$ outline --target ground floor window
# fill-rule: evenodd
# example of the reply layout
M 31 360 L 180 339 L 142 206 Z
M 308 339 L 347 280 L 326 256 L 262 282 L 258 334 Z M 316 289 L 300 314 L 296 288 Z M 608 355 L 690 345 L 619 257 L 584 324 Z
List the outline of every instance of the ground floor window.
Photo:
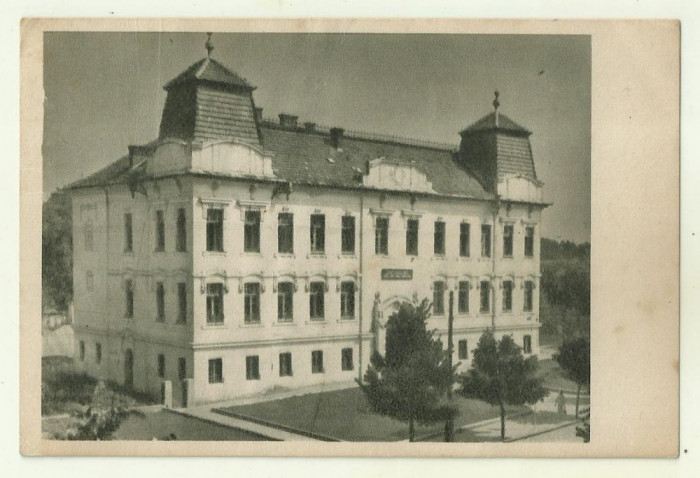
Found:
M 292 376 L 292 357 L 291 353 L 280 353 L 279 356 L 279 376 Z
M 531 335 L 525 335 L 523 338 L 523 353 L 528 354 L 532 353 Z
M 341 367 L 343 371 L 349 371 L 354 369 L 353 356 L 353 348 L 343 348 L 341 354 Z
M 208 363 L 209 367 L 208 366 L 209 383 L 222 383 L 223 381 L 222 358 L 216 358 L 214 359 L 210 359 Z
M 101 363 L 102 359 L 102 348 L 101 343 L 96 343 L 96 363 L 99 364 Z
M 312 352 L 312 373 L 324 373 L 323 362 L 323 351 L 317 350 Z
M 460 340 L 458 343 L 458 358 L 461 359 L 468 359 L 468 353 L 467 340 Z
M 85 345 L 84 341 L 81 340 L 79 343 L 79 356 L 81 361 L 84 361 L 85 359 Z
M 158 354 L 157 363 L 158 375 L 160 378 L 164 378 L 165 374 L 165 356 L 162 354 Z
M 186 358 L 182 357 L 181 356 L 178 360 L 178 379 L 181 381 L 185 379 L 186 377 Z
M 490 283 L 487 281 L 481 281 L 480 286 L 480 312 L 484 313 L 490 311 Z
M 246 356 L 246 380 L 260 380 L 259 365 L 259 356 Z

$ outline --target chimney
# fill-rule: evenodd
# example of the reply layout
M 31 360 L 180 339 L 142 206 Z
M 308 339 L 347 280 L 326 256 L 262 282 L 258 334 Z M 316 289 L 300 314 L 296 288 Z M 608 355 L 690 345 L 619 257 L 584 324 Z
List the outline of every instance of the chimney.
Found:
M 281 113 L 279 115 L 280 125 L 284 128 L 288 128 L 293 129 L 297 127 L 298 116 L 287 114 Z
M 340 141 L 343 135 L 344 131 L 344 128 L 334 127 L 330 129 L 330 136 L 331 142 L 333 146 L 335 149 L 339 149 L 340 145 Z
M 315 132 L 316 124 L 317 123 L 311 122 L 306 122 L 305 121 L 304 126 L 305 131 L 310 133 Z
M 255 110 L 255 117 L 257 122 L 260 123 L 263 121 L 263 108 L 261 107 L 256 107 Z

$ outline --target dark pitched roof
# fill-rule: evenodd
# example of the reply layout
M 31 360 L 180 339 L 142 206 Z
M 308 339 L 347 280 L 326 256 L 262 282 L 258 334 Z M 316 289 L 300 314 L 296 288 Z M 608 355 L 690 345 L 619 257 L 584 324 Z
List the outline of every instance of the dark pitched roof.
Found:
M 473 133 L 482 131 L 501 130 L 513 132 L 528 135 L 532 132 L 513 121 L 505 115 L 501 113 L 498 113 L 498 125 L 496 125 L 496 116 L 495 112 L 492 112 L 472 124 L 460 132 L 460 134 L 469 133 Z
M 435 192 L 442 195 L 457 196 L 479 199 L 492 199 L 493 195 L 487 192 L 479 182 L 456 162 L 450 150 L 355 138 L 345 135 L 340 141 L 341 152 L 332 147 L 329 136 L 321 133 L 308 133 L 295 130 L 286 130 L 264 125 L 261 129 L 264 141 L 265 150 L 273 153 L 272 165 L 276 176 L 293 183 L 341 187 L 357 187 L 362 184 L 357 172 L 366 170 L 366 162 L 382 157 L 394 161 L 410 164 L 425 172 Z
M 341 139 L 340 150 L 336 150 L 331 144 L 329 135 L 318 132 L 310 133 L 297 130 L 290 130 L 267 126 L 260 128 L 264 139 L 265 150 L 273 154 L 271 161 L 276 178 L 296 184 L 350 188 L 362 187 L 362 180 L 358 172 L 366 171 L 366 162 L 382 157 L 389 160 L 413 165 L 426 173 L 428 180 L 437 194 L 486 200 L 494 198 L 493 194 L 487 192 L 477 179 L 457 163 L 451 150 L 356 138 L 347 135 Z M 99 171 L 66 187 L 67 190 L 121 183 L 127 184 L 137 178 L 145 178 L 145 163 L 141 163 L 132 168 L 127 155 Z
M 241 77 L 216 61 L 209 58 L 205 58 L 192 65 L 179 75 L 165 85 L 163 89 L 168 90 L 175 86 L 186 82 L 198 80 L 211 82 L 225 85 L 239 87 L 251 90 L 256 89 L 247 80 Z
M 509 175 L 519 175 L 530 179 L 537 180 L 535 172 L 535 168 L 529 141 L 527 137 L 496 134 L 496 160 L 498 175 L 498 181 Z

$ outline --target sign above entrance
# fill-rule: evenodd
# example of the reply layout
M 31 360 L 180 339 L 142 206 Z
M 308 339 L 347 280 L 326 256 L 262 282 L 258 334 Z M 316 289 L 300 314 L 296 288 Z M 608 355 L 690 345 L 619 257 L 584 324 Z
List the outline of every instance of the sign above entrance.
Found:
M 381 269 L 381 280 L 413 280 L 413 269 Z

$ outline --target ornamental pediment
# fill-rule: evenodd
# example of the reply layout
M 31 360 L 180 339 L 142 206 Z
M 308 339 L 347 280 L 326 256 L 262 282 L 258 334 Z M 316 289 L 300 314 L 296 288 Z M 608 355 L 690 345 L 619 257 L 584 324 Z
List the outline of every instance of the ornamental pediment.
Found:
M 363 177 L 363 185 L 369 187 L 381 189 L 401 190 L 421 192 L 433 192 L 432 183 L 428 181 L 426 173 L 419 169 L 414 164 L 397 161 L 393 161 L 382 157 L 369 162 L 367 173 Z
M 499 182 L 497 187 L 498 193 L 501 198 L 515 201 L 530 202 L 543 202 L 542 186 L 541 182 L 519 175 L 512 175 L 504 178 Z

